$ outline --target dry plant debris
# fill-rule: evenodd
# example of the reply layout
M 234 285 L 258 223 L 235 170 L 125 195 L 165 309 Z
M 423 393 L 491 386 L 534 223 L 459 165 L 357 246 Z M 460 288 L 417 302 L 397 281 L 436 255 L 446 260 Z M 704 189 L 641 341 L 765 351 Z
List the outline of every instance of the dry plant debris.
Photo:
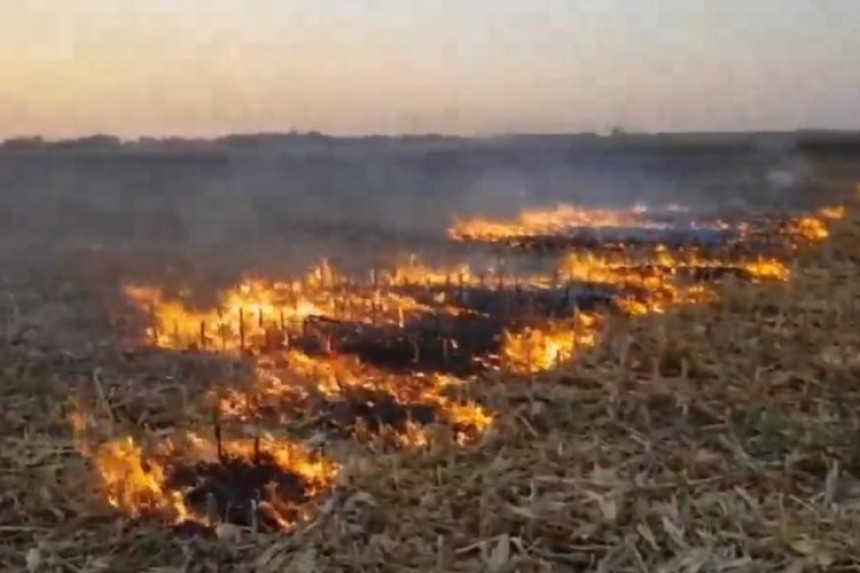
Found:
M 606 318 L 605 334 L 575 360 L 518 374 L 493 369 L 459 391 L 493 414 L 493 423 L 465 442 L 446 424 L 431 424 L 417 447 L 393 449 L 365 442 L 339 450 L 324 437 L 303 438 L 296 455 L 326 479 L 326 492 L 301 501 L 314 506 L 285 531 L 222 521 L 203 534 L 187 535 L 156 520 L 112 508 L 75 442 L 72 422 L 86 398 L 88 420 L 99 420 L 98 431 L 162 444 L 206 424 L 211 389 L 228 380 L 231 387 L 257 383 L 256 373 L 235 362 L 186 353 L 150 350 L 130 352 L 106 343 L 76 354 L 9 344 L 3 354 L 0 471 L 0 568 L 10 571 L 176 571 L 606 571 L 860 571 L 860 413 L 860 217 L 853 203 L 835 220 L 828 241 L 795 249 L 788 282 L 723 280 L 717 293 L 691 305 L 670 305 L 658 312 Z M 262 429 L 243 427 L 242 453 L 280 437 L 258 437 Z M 194 447 L 210 451 L 217 446 L 208 438 Z M 811 234 L 821 234 L 816 224 L 800 223 Z M 337 470 L 329 472 L 328 457 L 339 459 Z

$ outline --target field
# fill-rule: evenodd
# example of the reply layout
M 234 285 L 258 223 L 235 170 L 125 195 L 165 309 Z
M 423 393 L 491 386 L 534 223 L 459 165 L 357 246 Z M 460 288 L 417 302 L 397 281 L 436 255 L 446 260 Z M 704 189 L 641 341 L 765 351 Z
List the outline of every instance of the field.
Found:
M 343 223 L 331 220 L 287 241 L 302 256 L 273 262 L 275 247 L 237 229 L 232 250 L 218 241 L 175 248 L 156 237 L 100 243 L 75 234 L 75 248 L 4 249 L 6 341 L 2 351 L 0 434 L 0 566 L 7 571 L 777 571 L 851 571 L 860 569 L 860 390 L 856 387 L 860 364 L 860 197 L 852 186 L 784 212 L 768 201 L 741 205 L 567 206 L 506 212 L 455 207 L 462 214 L 441 233 L 431 225 L 392 241 L 376 210 L 349 232 L 362 237 L 362 248 L 320 259 L 343 232 Z M 423 247 L 420 258 L 408 256 L 414 241 Z

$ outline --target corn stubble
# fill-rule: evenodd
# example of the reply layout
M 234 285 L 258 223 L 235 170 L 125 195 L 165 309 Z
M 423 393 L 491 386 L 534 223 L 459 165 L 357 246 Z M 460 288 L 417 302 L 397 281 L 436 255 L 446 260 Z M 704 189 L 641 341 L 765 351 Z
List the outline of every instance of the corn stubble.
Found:
M 116 436 L 158 449 L 213 423 L 206 390 L 182 375 L 198 357 L 176 356 L 170 363 L 156 355 L 129 356 L 104 347 L 83 363 L 63 362 L 49 356 L 10 352 L 3 368 L 0 465 L 0 568 L 11 571 L 496 571 L 846 571 L 860 569 L 860 358 L 860 221 L 856 205 L 848 205 L 843 219 L 833 222 L 828 242 L 797 248 L 787 283 L 723 281 L 716 296 L 694 304 L 607 320 L 605 335 L 577 360 L 524 377 L 494 370 L 462 391 L 495 414 L 479 436 L 465 442 L 443 423 L 417 430 L 408 447 L 393 448 L 382 438 L 336 452 L 310 437 L 285 447 L 301 462 L 321 492 L 302 503 L 302 514 L 281 531 L 220 522 L 206 535 L 184 537 L 162 523 L 119 512 L 104 498 L 66 420 L 82 411 L 68 396 L 88 397 L 87 420 L 76 419 L 79 433 L 98 421 L 99 440 L 125 456 L 138 450 L 116 450 Z M 259 447 L 280 439 L 243 427 L 243 456 L 254 457 Z M 208 436 L 186 446 L 208 451 L 223 445 Z M 237 366 L 232 379 L 238 388 L 244 375 Z M 174 499 L 173 514 L 189 510 Z

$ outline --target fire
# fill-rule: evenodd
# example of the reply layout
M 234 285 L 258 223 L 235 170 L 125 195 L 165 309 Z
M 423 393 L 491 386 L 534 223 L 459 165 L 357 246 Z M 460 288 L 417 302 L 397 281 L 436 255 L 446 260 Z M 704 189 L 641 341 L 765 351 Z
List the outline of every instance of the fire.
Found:
M 166 486 L 166 468 L 155 456 L 145 456 L 141 447 L 130 435 L 97 445 L 93 448 L 82 446 L 82 453 L 92 460 L 101 478 L 106 498 L 111 506 L 133 517 L 157 515 L 173 523 L 179 523 L 190 519 L 192 514 L 185 503 L 181 492 L 168 490 Z
M 457 222 L 449 231 L 449 236 L 453 239 L 494 241 L 514 237 L 524 237 L 560 233 L 576 227 L 590 227 L 595 228 L 629 226 L 647 226 L 651 228 L 665 228 L 665 224 L 649 222 L 643 219 L 643 214 L 648 211 L 641 207 L 635 207 L 629 211 L 597 210 L 584 209 L 570 205 L 559 204 L 553 210 L 529 210 L 522 213 L 516 220 L 508 222 L 500 222 L 479 218 Z
M 320 317 L 378 323 L 402 323 L 406 316 L 431 310 L 410 297 L 374 288 L 351 290 L 333 280 L 334 274 L 327 265 L 321 265 L 300 281 L 274 282 L 258 279 L 247 279 L 220 294 L 217 308 L 198 310 L 179 298 L 170 298 L 157 288 L 137 285 L 127 285 L 124 292 L 138 308 L 152 315 L 154 324 L 146 333 L 156 345 L 164 348 L 183 349 L 193 347 L 223 351 L 236 351 L 272 343 L 283 334 L 295 334 L 301 331 L 305 320 L 310 317 Z
M 844 218 L 845 214 L 845 207 L 841 206 L 830 206 L 819 209 L 814 216 L 801 217 L 790 220 L 784 228 L 782 232 L 794 241 L 794 244 L 812 242 L 820 242 L 827 239 L 830 234 L 828 226 L 828 222 L 840 220 Z
M 477 274 L 467 264 L 435 269 L 413 259 L 389 271 L 371 271 L 371 285 L 361 286 L 336 272 L 324 261 L 301 279 L 279 282 L 249 279 L 221 294 L 217 309 L 195 310 L 180 300 L 167 298 L 156 289 L 129 286 L 126 292 L 139 307 L 151 310 L 156 321 L 149 335 L 160 346 L 179 349 L 194 346 L 225 351 L 275 347 L 291 366 L 278 386 L 296 388 L 295 378 L 309 379 L 319 392 L 336 393 L 345 380 L 369 378 L 367 365 L 341 355 L 324 340 L 324 358 L 290 348 L 290 340 L 304 334 L 307 319 L 314 317 L 376 325 L 388 324 L 403 328 L 408 320 L 420 315 L 457 314 L 468 311 L 452 302 L 449 287 L 502 287 L 501 277 L 487 285 L 486 274 Z M 543 289 L 556 288 L 560 279 L 570 282 L 603 285 L 613 290 L 615 306 L 630 315 L 665 312 L 673 306 L 714 301 L 718 290 L 707 281 L 726 273 L 740 275 L 751 281 L 787 280 L 790 274 L 785 264 L 773 257 L 742 260 L 714 257 L 691 247 L 673 250 L 658 244 L 647 253 L 623 251 L 613 254 L 572 251 L 562 257 L 554 276 L 526 276 L 524 284 Z M 458 239 L 494 240 L 515 235 L 525 236 L 557 233 L 575 227 L 622 227 L 665 229 L 672 227 L 665 217 L 683 211 L 675 206 L 657 212 L 640 205 L 626 210 L 586 209 L 561 204 L 550 211 L 528 210 L 511 223 L 478 219 L 454 226 L 448 233 Z M 545 327 L 506 329 L 500 352 L 503 362 L 518 372 L 549 368 L 595 342 L 598 321 L 582 313 L 577 320 L 559 319 Z M 795 242 L 820 240 L 828 236 L 827 221 L 844 216 L 844 208 L 828 206 L 813 216 L 789 220 L 782 231 Z M 695 228 L 727 228 L 729 224 L 721 221 L 694 223 Z M 414 298 L 415 289 L 438 289 L 432 297 Z M 369 377 L 379 384 L 388 377 L 375 372 Z
M 573 358 L 576 352 L 594 347 L 597 342 L 601 325 L 600 315 L 591 313 L 577 313 L 572 319 L 552 322 L 544 328 L 527 328 L 517 331 L 505 331 L 502 352 L 505 365 L 513 372 L 531 374 L 552 369 Z
M 301 296 L 301 287 L 296 285 L 268 284 L 259 280 L 247 280 L 220 295 L 217 309 L 197 310 L 180 300 L 171 300 L 158 289 L 136 285 L 125 286 L 125 293 L 137 306 L 153 315 L 154 326 L 149 329 L 148 334 L 158 346 L 169 348 L 185 348 L 192 345 L 223 350 L 238 350 L 249 338 L 264 336 L 266 325 L 276 321 L 280 324 L 293 323 L 311 315 L 323 312 L 314 301 Z
M 828 238 L 829 232 L 826 225 L 821 219 L 813 217 L 804 217 L 791 222 L 787 227 L 785 231 L 788 236 L 804 241 L 819 242 Z
M 744 263 L 741 267 L 756 279 L 774 280 L 784 282 L 788 280 L 790 276 L 790 271 L 784 263 L 774 258 L 760 257 L 753 261 Z
M 513 221 L 495 221 L 479 218 L 456 222 L 448 231 L 449 237 L 458 240 L 465 240 L 493 242 L 520 237 L 530 237 L 556 235 L 578 229 L 630 228 L 652 230 L 665 230 L 673 228 L 673 223 L 664 219 L 677 217 L 677 213 L 686 213 L 688 210 L 674 204 L 663 208 L 653 209 L 643 204 L 637 204 L 629 209 L 590 209 L 567 204 L 560 204 L 549 210 L 528 210 L 523 212 Z M 724 230 L 729 227 L 725 222 L 717 220 L 705 222 L 690 222 L 691 228 Z
M 283 413 L 277 422 L 288 423 L 294 416 L 293 408 L 305 409 L 309 396 L 332 401 L 348 399 L 357 389 L 392 397 L 398 404 L 405 405 L 418 403 L 437 407 L 441 420 L 464 430 L 460 437 L 481 435 L 490 425 L 494 418 L 482 406 L 467 400 L 455 400 L 450 395 L 451 391 L 464 385 L 464 381 L 450 375 L 418 372 L 406 374 L 394 374 L 363 364 L 355 357 L 338 355 L 312 356 L 293 349 L 285 355 L 282 367 L 267 366 L 258 368 L 256 381 L 253 388 L 247 391 L 230 387 L 215 393 L 214 399 L 222 416 L 250 422 L 258 416 L 261 409 Z
M 709 257 L 692 247 L 673 252 L 663 245 L 656 245 L 650 254 L 629 254 L 625 252 L 599 255 L 592 252 L 568 252 L 559 263 L 559 275 L 570 281 L 607 285 L 615 290 L 615 306 L 629 315 L 662 314 L 674 306 L 712 302 L 718 298 L 718 290 L 713 283 L 696 280 L 699 276 L 710 278 L 723 273 L 738 274 L 752 281 L 788 281 L 790 272 L 785 263 L 774 257 L 761 257 L 751 260 L 737 260 Z M 560 363 L 571 358 L 574 352 L 595 345 L 600 333 L 599 320 L 592 318 L 586 328 L 581 325 L 574 329 L 553 323 L 542 329 L 529 328 L 516 333 L 506 332 L 502 354 L 513 371 L 532 373 L 555 368 Z M 826 221 L 844 217 L 843 207 L 821 209 L 816 216 L 791 220 L 789 224 L 789 233 L 795 241 L 815 241 L 828 236 Z M 524 232 L 521 226 L 511 231 L 516 235 Z M 466 236 L 461 227 L 457 232 L 460 237 Z M 597 216 L 598 223 L 607 219 Z M 579 337 L 575 333 L 588 333 Z
M 493 418 L 481 406 L 464 400 L 454 401 L 447 395 L 448 389 L 459 384 L 453 376 L 425 372 L 391 373 L 361 362 L 358 357 L 340 353 L 332 346 L 338 341 L 323 337 L 322 348 L 313 353 L 295 346 L 294 340 L 306 344 L 316 336 L 308 328 L 312 318 L 366 324 L 370 330 L 377 327 L 402 329 L 406 320 L 424 313 L 458 313 L 443 300 L 427 305 L 388 289 L 417 282 L 426 284 L 475 283 L 474 276 L 467 267 L 438 270 L 412 262 L 389 273 L 373 273 L 369 287 L 340 280 L 336 272 L 324 263 L 298 281 L 275 283 L 259 280 L 247 280 L 219 295 L 219 310 L 194 311 L 182 301 L 169 299 L 157 290 L 133 286 L 125 289 L 131 300 L 142 309 L 151 309 L 157 325 L 158 336 L 153 337 L 157 345 L 168 348 L 186 348 L 195 344 L 195 335 L 200 334 L 199 346 L 219 351 L 252 350 L 261 352 L 255 387 L 243 390 L 232 388 L 222 390 L 216 400 L 223 416 L 252 421 L 263 406 L 272 410 L 284 405 L 291 407 L 315 396 L 332 400 L 346 398 L 346 393 L 360 388 L 390 395 L 402 404 L 418 403 L 434 405 L 445 422 L 467 429 L 469 435 L 478 435 L 488 427 Z M 222 341 L 203 338 L 203 332 L 219 332 Z M 285 313 L 285 307 L 295 312 Z
M 475 275 L 468 265 L 462 264 L 453 266 L 449 268 L 435 268 L 416 261 L 414 257 L 406 264 L 397 266 L 392 272 L 384 274 L 385 280 L 388 285 L 406 286 L 415 285 L 428 286 L 478 284 L 480 278 Z
M 666 246 L 657 244 L 651 253 L 632 255 L 622 253 L 597 255 L 591 252 L 571 252 L 564 256 L 559 266 L 560 272 L 570 279 L 591 282 L 628 283 L 639 284 L 648 283 L 648 277 L 658 275 L 658 282 L 650 281 L 651 286 L 658 286 L 659 279 L 691 272 L 721 269 L 726 270 L 746 271 L 756 278 L 772 278 L 787 279 L 787 268 L 779 259 L 759 257 L 752 261 L 736 261 L 704 256 L 696 249 L 688 249 L 673 253 Z
M 632 316 L 664 313 L 676 306 L 711 302 L 719 296 L 716 279 L 728 273 L 750 281 L 787 281 L 791 272 L 779 257 L 742 258 L 742 249 L 719 251 L 690 247 L 672 249 L 660 244 L 649 247 L 586 250 L 568 248 L 544 270 L 518 276 L 512 289 L 494 269 L 480 274 L 466 264 L 437 268 L 412 259 L 389 270 L 373 270 L 365 283 L 341 274 L 324 261 L 301 276 L 278 281 L 250 277 L 221 292 L 212 308 L 197 308 L 184 296 L 171 296 L 157 288 L 130 284 L 124 289 L 130 301 L 153 319 L 148 335 L 157 347 L 255 354 L 256 376 L 244 386 L 231 385 L 212 389 L 207 398 L 220 417 L 213 438 L 185 430 L 165 436 L 120 434 L 96 437 L 102 428 L 82 409 L 72 419 L 77 447 L 96 469 L 108 504 L 132 517 L 155 517 L 176 524 L 190 522 L 212 527 L 225 517 L 226 508 L 213 492 L 233 475 L 265 477 L 237 502 L 256 525 L 258 518 L 278 529 L 288 529 L 312 510 L 311 501 L 326 491 L 336 479 L 339 466 L 300 443 L 266 434 L 222 439 L 220 422 L 256 427 L 298 422 L 312 424 L 320 418 L 361 438 L 388 432 L 401 447 L 423 447 L 434 442 L 439 425 L 450 427 L 454 441 L 463 444 L 485 433 L 494 421 L 494 413 L 464 396 L 468 374 L 454 374 L 449 354 L 461 350 L 482 367 L 528 376 L 556 368 L 599 344 L 609 312 L 620 311 Z M 578 228 L 626 227 L 666 230 L 681 209 L 674 206 L 656 212 L 640 205 L 626 210 L 588 210 L 561 204 L 550 211 L 526 211 L 511 223 L 477 219 L 456 224 L 448 233 L 455 240 L 500 241 L 507 238 L 552 235 Z M 780 222 L 781 246 L 826 239 L 830 222 L 844 217 L 843 207 L 825 207 L 813 215 Z M 580 287 L 606 293 L 606 309 L 581 306 L 570 292 Z M 753 226 L 716 221 L 688 223 L 695 229 L 737 229 L 743 242 L 753 236 Z M 472 357 L 471 336 L 477 331 L 490 342 Z M 462 326 L 466 334 L 457 340 L 452 333 Z M 416 339 L 428 332 L 424 347 Z M 486 306 L 470 306 L 480 297 Z M 432 356 L 422 363 L 421 353 Z
M 818 212 L 818 216 L 825 219 L 832 220 L 840 220 L 844 218 L 845 214 L 845 207 L 841 205 L 837 206 L 833 206 L 821 208 Z
M 75 445 L 81 454 L 92 462 L 101 480 L 104 495 L 111 506 L 133 517 L 157 515 L 170 522 L 177 523 L 189 519 L 191 514 L 180 492 L 170 491 L 166 488 L 167 470 L 159 455 L 145 456 L 142 446 L 130 435 L 99 440 L 94 434 L 97 429 L 95 419 L 82 411 L 75 411 L 71 417 L 75 438 Z
M 192 522 L 211 527 L 217 525 L 220 516 L 206 513 L 214 508 L 192 506 L 189 500 L 193 493 L 192 488 L 182 483 L 178 476 L 202 467 L 221 468 L 228 473 L 231 464 L 245 464 L 248 468 L 259 467 L 262 455 L 285 475 L 296 476 L 302 483 L 301 499 L 310 498 L 323 492 L 336 478 L 338 468 L 336 464 L 312 453 L 300 445 L 270 436 L 253 439 L 220 440 L 204 438 L 192 433 L 177 433 L 174 437 L 150 439 L 145 445 L 130 435 L 122 435 L 99 440 L 94 435 L 95 419 L 79 410 L 72 417 L 76 445 L 81 454 L 92 463 L 99 477 L 106 500 L 114 508 L 134 518 L 157 518 L 176 525 Z M 302 514 L 306 509 L 300 502 L 269 495 L 265 506 L 267 519 L 281 528 L 292 527 L 292 513 Z M 274 488 L 275 483 L 259 483 L 261 490 Z M 222 506 L 214 511 L 223 513 L 228 509 Z
M 598 256 L 592 253 L 570 253 L 563 258 L 560 264 L 560 273 L 567 279 L 609 285 L 617 290 L 616 302 L 623 311 L 632 315 L 655 313 L 661 314 L 673 306 L 691 304 L 700 304 L 712 301 L 717 297 L 714 286 L 696 280 L 698 276 L 709 277 L 719 272 L 728 272 L 748 275 L 751 280 L 766 280 L 787 281 L 789 274 L 788 268 L 777 259 L 760 257 L 754 260 L 734 262 L 706 257 L 693 249 L 673 254 L 665 246 L 659 245 L 649 255 L 633 258 L 623 254 Z
M 198 332 L 201 346 L 225 350 L 268 346 L 272 340 L 280 340 L 280 360 L 290 365 L 275 376 L 267 373 L 269 389 L 265 393 L 276 395 L 297 392 L 299 388 L 336 396 L 344 385 L 355 385 L 355 380 L 372 380 L 371 385 L 402 395 L 398 388 L 415 388 L 414 381 L 426 376 L 422 372 L 399 377 L 373 370 L 353 357 L 344 356 L 333 350 L 328 340 L 322 357 L 288 347 L 290 338 L 303 334 L 305 321 L 313 316 L 370 323 L 386 322 L 403 328 L 407 317 L 423 313 L 458 313 L 441 292 L 429 303 L 419 303 L 416 299 L 389 289 L 401 286 L 483 286 L 485 281 L 465 265 L 440 270 L 411 260 L 389 272 L 373 273 L 370 291 L 338 278 L 338 274 L 324 262 L 302 280 L 275 283 L 259 280 L 247 280 L 221 294 L 218 310 L 195 311 L 177 300 L 169 300 L 156 290 L 130 286 L 126 293 L 142 308 L 152 309 L 157 321 L 157 344 L 172 348 L 187 347 Z M 703 256 L 695 248 L 674 252 L 659 244 L 648 254 L 602 254 L 571 252 L 563 257 L 553 280 L 548 276 L 530 276 L 525 283 L 544 288 L 561 279 L 606 285 L 616 291 L 616 307 L 629 314 L 663 313 L 673 305 L 706 303 L 716 297 L 716 289 L 694 278 L 714 272 L 728 271 L 744 273 L 754 280 L 788 280 L 788 269 L 773 257 L 734 262 Z M 599 336 L 599 321 L 593 314 L 579 313 L 575 318 L 552 321 L 546 328 L 506 329 L 500 351 L 503 363 L 516 372 L 530 372 L 548 369 L 593 345 Z M 421 399 L 444 403 L 437 391 L 426 390 Z M 221 334 L 221 345 L 215 339 L 202 337 L 204 332 Z M 522 220 L 533 221 L 536 215 L 527 213 Z M 596 220 L 607 222 L 609 215 L 598 215 Z M 633 217 L 645 212 L 633 210 Z M 226 413 L 235 410 L 225 404 Z
M 445 397 L 438 397 L 438 403 L 446 413 L 449 420 L 452 425 L 470 428 L 476 433 L 480 435 L 487 431 L 493 422 L 495 417 L 484 408 L 474 403 L 466 402 L 458 402 Z M 463 438 L 460 439 L 462 444 Z

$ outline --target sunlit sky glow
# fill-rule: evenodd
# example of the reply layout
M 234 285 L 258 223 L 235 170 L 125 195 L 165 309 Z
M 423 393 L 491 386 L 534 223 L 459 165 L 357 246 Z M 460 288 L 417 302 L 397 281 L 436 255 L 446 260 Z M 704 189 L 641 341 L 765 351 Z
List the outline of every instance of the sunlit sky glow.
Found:
M 476 133 L 522 131 L 593 131 L 617 125 L 648 131 L 771 129 L 807 127 L 860 128 L 860 0 L 227 0 L 0 0 L 0 137 L 29 134 L 61 137 L 99 132 L 123 135 L 211 135 L 229 132 L 316 130 L 339 134 L 425 132 Z

